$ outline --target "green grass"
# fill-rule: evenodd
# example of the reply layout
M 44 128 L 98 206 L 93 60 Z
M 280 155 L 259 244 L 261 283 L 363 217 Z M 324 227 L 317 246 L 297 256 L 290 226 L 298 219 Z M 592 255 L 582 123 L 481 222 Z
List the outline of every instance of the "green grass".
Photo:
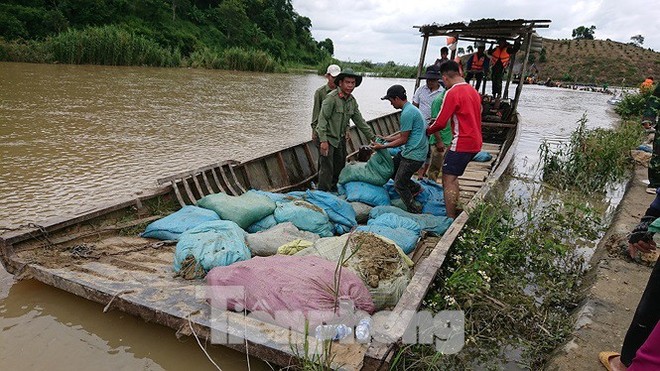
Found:
M 643 131 L 640 125 L 634 122 L 623 122 L 612 130 L 604 129 L 586 129 L 587 118 L 584 116 L 579 122 L 578 128 L 573 132 L 569 141 L 554 147 L 544 141 L 541 145 L 539 151 L 541 155 L 543 175 L 543 180 L 549 184 L 562 190 L 571 189 L 579 190 L 583 192 L 603 192 L 608 185 L 626 177 L 632 169 L 633 162 L 629 154 L 630 150 L 636 148 L 642 140 Z
M 598 237 L 602 229 L 601 210 L 597 210 L 586 201 L 570 196 L 561 200 L 552 198 L 552 193 L 549 198 L 538 195 L 526 202 L 497 198 L 479 206 L 472 212 L 467 225 L 450 250 L 448 257 L 423 302 L 424 308 L 434 311 L 449 309 L 464 311 L 466 346 L 456 355 L 442 355 L 429 345 L 414 345 L 403 348 L 395 357 L 394 370 L 462 370 L 490 364 L 495 370 L 511 361 L 525 368 L 540 369 L 553 350 L 565 341 L 572 331 L 572 321 L 568 313 L 577 306 L 580 299 L 579 284 L 584 272 L 584 260 L 577 248 Z M 510 358 L 512 349 L 520 352 L 519 357 Z

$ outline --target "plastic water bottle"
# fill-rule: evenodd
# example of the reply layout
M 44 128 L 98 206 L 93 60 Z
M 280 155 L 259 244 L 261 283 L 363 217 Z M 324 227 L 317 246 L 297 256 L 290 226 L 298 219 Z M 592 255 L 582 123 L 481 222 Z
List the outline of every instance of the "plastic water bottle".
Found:
M 341 340 L 350 336 L 353 332 L 352 328 L 347 326 L 343 324 L 337 325 L 320 325 L 316 327 L 315 332 L 315 337 L 319 340 Z
M 358 342 L 363 343 L 370 341 L 371 337 L 371 333 L 370 335 L 372 325 L 372 321 L 371 317 L 366 317 L 361 319 L 355 329 L 355 337 Z

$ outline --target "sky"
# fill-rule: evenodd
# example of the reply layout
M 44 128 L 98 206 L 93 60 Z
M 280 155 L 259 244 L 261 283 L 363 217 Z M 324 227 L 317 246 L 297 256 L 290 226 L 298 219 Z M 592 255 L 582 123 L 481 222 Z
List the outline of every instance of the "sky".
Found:
M 643 46 L 660 52 L 660 0 L 551 0 L 508 0 L 488 1 L 466 0 L 314 0 L 291 0 L 296 12 L 312 20 L 312 35 L 318 42 L 327 38 L 333 39 L 335 58 L 345 61 L 363 61 L 382 62 L 393 61 L 399 64 L 418 65 L 422 41 L 418 30 L 412 26 L 434 23 L 442 24 L 486 18 L 505 19 L 534 19 L 551 20 L 550 28 L 537 31 L 543 37 L 557 39 L 571 39 L 572 30 L 580 26 L 596 26 L 595 39 L 609 39 L 621 42 L 630 42 L 630 36 L 641 34 L 645 38 Z M 439 57 L 439 48 L 445 45 L 445 38 L 437 37 L 430 39 L 426 65 Z M 466 43 L 458 46 L 466 47 L 470 44 Z

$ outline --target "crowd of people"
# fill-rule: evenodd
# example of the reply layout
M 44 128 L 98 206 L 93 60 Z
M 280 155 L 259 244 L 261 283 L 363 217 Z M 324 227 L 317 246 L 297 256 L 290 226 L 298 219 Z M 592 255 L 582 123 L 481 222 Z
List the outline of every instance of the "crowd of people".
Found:
M 512 46 L 503 37 L 487 51 L 484 43 L 477 43 L 477 51 L 468 57 L 465 72 L 461 58 L 449 59 L 449 47 L 441 47 L 440 56 L 420 77 L 426 81 L 413 93 L 411 102 L 404 87 L 400 85 L 391 86 L 382 100 L 388 100 L 393 107 L 401 110 L 400 132 L 380 139 L 380 143 L 375 143 L 377 137 L 361 115 L 358 104 L 352 94 L 353 90 L 361 84 L 363 78 L 350 69 L 343 70 L 337 65 L 329 65 L 326 73 L 327 83 L 317 89 L 315 93 L 312 120 L 312 140 L 319 150 L 320 156 L 317 188 L 326 191 L 336 191 L 340 172 L 344 167 L 347 154 L 346 141 L 351 120 L 371 143 L 371 149 L 402 147 L 401 151 L 394 157 L 395 171 L 393 177 L 396 189 L 409 211 L 416 213 L 422 211 L 413 199 L 421 190 L 419 184 L 412 181 L 413 176 L 442 180 L 448 217 L 456 217 L 459 211 L 457 206 L 459 198 L 458 178 L 463 174 L 467 165 L 482 147 L 481 124 L 481 97 L 478 91 L 485 77 L 491 72 L 493 98 L 501 98 L 502 78 L 511 58 L 521 47 L 517 40 Z M 473 78 L 476 85 L 470 85 Z
M 399 132 L 386 137 L 378 137 L 366 123 L 352 94 L 353 90 L 361 84 L 363 78 L 350 69 L 342 70 L 336 65 L 329 66 L 326 73 L 327 83 L 315 92 L 312 122 L 312 138 L 320 152 L 318 188 L 327 191 L 336 191 L 339 174 L 346 163 L 346 138 L 351 120 L 370 141 L 372 149 L 403 147 L 394 158 L 395 169 L 393 177 L 395 189 L 410 212 L 420 213 L 421 209 L 413 198 L 422 191 L 419 184 L 412 181 L 414 175 L 442 180 L 447 216 L 454 218 L 458 215 L 459 186 L 458 179 L 474 156 L 482 149 L 481 117 L 482 99 L 478 91 L 485 76 L 490 70 L 492 78 L 492 94 L 495 99 L 501 96 L 502 76 L 513 54 L 519 50 L 520 43 L 511 44 L 502 39 L 487 51 L 484 44 L 478 44 L 476 52 L 467 58 L 465 79 L 460 61 L 448 59 L 449 48 L 441 48 L 441 57 L 420 76 L 426 82 L 414 92 L 411 103 L 404 86 L 392 85 L 382 98 L 401 111 Z M 656 263 L 626 335 L 621 352 L 602 352 L 599 357 L 608 370 L 637 370 L 660 369 L 660 328 L 657 324 L 660 317 L 660 265 Z M 660 139 L 658 120 L 660 108 L 660 84 L 655 85 L 651 77 L 642 84 L 643 89 L 652 90 L 642 122 L 645 127 L 655 126 L 656 137 L 649 172 L 650 187 L 657 196 L 629 237 L 629 251 L 632 256 L 639 251 L 647 252 L 657 248 L 648 227 L 660 216 Z M 474 87 L 470 83 L 472 78 L 476 83 Z

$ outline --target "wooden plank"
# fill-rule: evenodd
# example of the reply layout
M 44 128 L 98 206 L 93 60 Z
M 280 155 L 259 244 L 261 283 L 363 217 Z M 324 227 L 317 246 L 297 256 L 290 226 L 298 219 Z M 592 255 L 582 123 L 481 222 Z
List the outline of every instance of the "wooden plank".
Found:
M 221 183 L 217 174 L 217 169 L 219 169 L 219 167 L 217 166 L 212 168 L 211 167 L 211 171 L 214 179 L 218 187 L 219 191 L 223 193 L 227 193 Z
M 202 172 L 202 174 L 203 180 L 210 194 L 215 194 L 215 192 L 211 185 L 209 180 L 206 174 L 206 172 Z
M 276 156 L 280 172 L 281 172 L 285 184 L 289 184 L 290 182 L 289 177 L 286 166 L 284 162 L 284 160 L 282 156 L 282 152 L 278 152 Z
M 184 186 L 184 189 L 190 200 L 193 205 L 196 205 L 196 199 L 191 190 L 188 183 L 187 179 L 183 179 L 182 182 Z
M 227 164 L 227 167 L 229 167 L 232 177 L 236 184 L 242 192 L 241 193 L 241 194 L 246 192 L 246 191 L 243 187 L 240 181 L 237 179 L 236 174 L 234 171 L 234 166 L 231 164 Z
M 177 182 L 176 180 L 172 180 L 171 183 L 171 185 L 175 193 L 175 195 L 181 207 L 185 206 L 187 205 L 183 199 L 178 187 Z
M 304 144 L 303 148 L 312 173 L 315 173 L 317 170 L 317 164 L 313 157 L 309 145 L 310 147 L 310 142 L 308 142 Z
M 231 195 L 238 196 L 239 194 L 233 187 L 227 175 L 226 176 L 225 166 L 221 166 L 219 169 L 220 173 L 225 184 L 228 188 L 230 192 Z
M 192 180 L 193 178 L 194 183 L 199 195 L 200 195 L 200 198 L 204 197 L 206 194 L 202 189 L 202 188 L 198 180 L 198 175 L 193 175 Z

